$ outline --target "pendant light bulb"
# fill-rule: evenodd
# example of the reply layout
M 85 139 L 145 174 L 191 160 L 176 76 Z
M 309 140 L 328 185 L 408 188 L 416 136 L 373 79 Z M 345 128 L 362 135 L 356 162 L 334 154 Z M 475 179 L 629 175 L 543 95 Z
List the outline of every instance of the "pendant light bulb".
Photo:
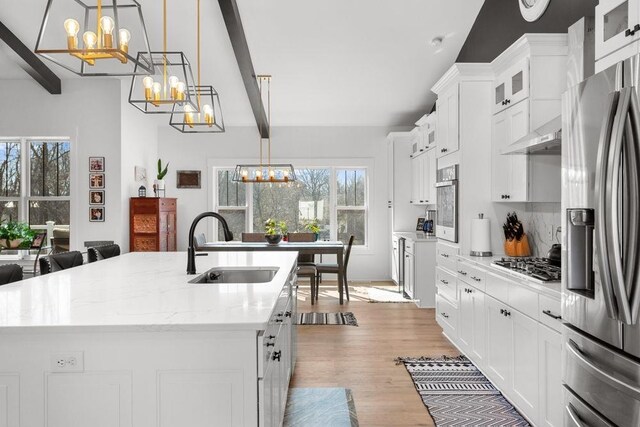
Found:
M 204 120 L 206 124 L 210 127 L 214 124 L 213 109 L 209 104 L 205 104 L 202 109 L 204 114 Z
M 184 100 L 185 98 L 185 84 L 184 82 L 178 81 L 176 85 L 176 99 L 179 100 Z
M 67 43 L 68 49 L 72 50 L 77 49 L 77 35 L 79 31 L 80 27 L 78 21 L 71 18 L 64 21 L 64 27 L 67 34 Z
M 130 33 L 127 29 L 121 28 L 118 33 L 119 37 L 119 46 L 120 50 L 126 53 L 128 53 L 128 45 L 131 38 L 131 34 Z
M 105 48 L 112 48 L 113 44 L 113 32 L 115 25 L 113 18 L 109 16 L 103 16 L 100 20 L 100 26 L 103 32 L 103 44 Z
M 194 123 L 193 116 L 194 108 L 190 105 L 188 104 L 184 106 L 185 123 L 186 122 L 188 126 L 192 128 Z
M 176 100 L 177 96 L 177 86 L 179 82 L 179 78 L 173 75 L 169 77 L 168 82 L 169 82 L 171 98 Z
M 152 77 L 148 76 L 147 76 L 142 79 L 145 95 L 145 99 L 147 100 L 151 100 L 152 98 L 152 90 L 154 82 Z
M 153 97 L 154 101 L 160 101 L 161 97 L 161 93 L 162 85 L 158 82 L 154 82 L 152 88 L 153 93 Z
M 86 31 L 83 35 L 83 37 L 84 45 L 85 49 L 94 49 L 96 46 L 97 40 L 97 36 L 94 32 L 90 31 Z

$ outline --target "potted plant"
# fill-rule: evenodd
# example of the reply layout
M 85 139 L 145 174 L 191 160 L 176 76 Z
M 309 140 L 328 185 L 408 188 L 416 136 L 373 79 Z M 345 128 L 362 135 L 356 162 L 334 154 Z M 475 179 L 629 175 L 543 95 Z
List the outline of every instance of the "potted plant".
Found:
M 283 238 L 284 241 L 288 241 L 288 227 L 285 221 L 279 221 L 277 224 L 281 234 L 282 234 Z
M 319 236 L 320 228 L 318 224 L 318 220 L 319 219 L 315 218 L 311 220 L 306 220 L 304 224 L 304 229 L 308 231 L 309 232 L 314 233 L 315 237 L 316 242 L 317 241 Z
M 162 162 L 161 159 L 158 159 L 157 168 L 157 178 L 154 182 L 155 186 L 157 190 L 164 190 L 165 188 L 165 183 L 164 178 L 168 171 L 169 162 L 165 166 L 163 170 L 162 166 Z
M 0 225 L 0 245 L 2 248 L 15 249 L 21 247 L 29 247 L 35 235 L 34 231 L 30 229 L 29 225 L 25 223 L 9 221 L 7 223 Z
M 281 224 L 284 222 L 277 222 L 270 218 L 265 222 L 265 240 L 270 244 L 278 244 L 282 239 L 282 235 Z

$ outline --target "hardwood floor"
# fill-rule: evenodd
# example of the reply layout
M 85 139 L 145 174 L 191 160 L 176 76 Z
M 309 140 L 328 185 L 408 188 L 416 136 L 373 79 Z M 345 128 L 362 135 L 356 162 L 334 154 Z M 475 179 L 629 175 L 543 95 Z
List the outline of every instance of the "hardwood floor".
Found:
M 424 356 L 459 355 L 458 350 L 442 335 L 442 331 L 436 322 L 434 309 L 418 309 L 414 303 L 370 303 L 362 298 L 355 298 L 341 307 L 335 297 L 325 295 L 329 293 L 334 294 L 335 284 L 325 283 L 321 289 L 320 301 L 312 306 L 308 298 L 308 285 L 301 284 L 298 299 L 298 312 L 324 312 L 352 311 L 358 320 L 359 327 L 345 326 L 298 326 L 298 355 L 296 369 L 290 387 L 344 387 L 352 390 L 360 426 L 435 426 L 414 387 L 410 377 L 403 365 L 395 365 L 394 358 L 401 356 Z

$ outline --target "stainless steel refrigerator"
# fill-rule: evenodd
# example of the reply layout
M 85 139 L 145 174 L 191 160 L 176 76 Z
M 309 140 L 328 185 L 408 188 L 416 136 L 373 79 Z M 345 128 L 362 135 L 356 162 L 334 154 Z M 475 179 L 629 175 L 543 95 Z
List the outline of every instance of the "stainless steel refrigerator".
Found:
M 564 380 L 565 426 L 640 426 L 640 147 L 640 104 L 638 100 L 640 58 L 634 57 L 593 76 L 567 91 L 563 98 L 562 191 L 563 251 L 562 255 L 563 317 L 564 321 L 562 375 Z

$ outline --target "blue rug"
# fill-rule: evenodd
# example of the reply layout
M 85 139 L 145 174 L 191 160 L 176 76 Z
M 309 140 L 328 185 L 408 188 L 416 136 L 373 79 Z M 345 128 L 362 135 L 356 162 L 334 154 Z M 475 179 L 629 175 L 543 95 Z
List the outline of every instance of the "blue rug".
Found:
M 408 358 L 404 357 L 396 359 L 397 364 L 403 363 L 410 375 L 418 392 L 434 421 L 437 427 L 464 426 L 485 427 L 492 426 L 524 427 L 530 425 L 481 372 L 464 355 L 453 358 L 445 357 L 437 359 L 427 358 Z
M 358 427 L 359 425 L 352 395 L 350 389 L 338 388 L 290 388 L 286 408 L 283 427 Z

